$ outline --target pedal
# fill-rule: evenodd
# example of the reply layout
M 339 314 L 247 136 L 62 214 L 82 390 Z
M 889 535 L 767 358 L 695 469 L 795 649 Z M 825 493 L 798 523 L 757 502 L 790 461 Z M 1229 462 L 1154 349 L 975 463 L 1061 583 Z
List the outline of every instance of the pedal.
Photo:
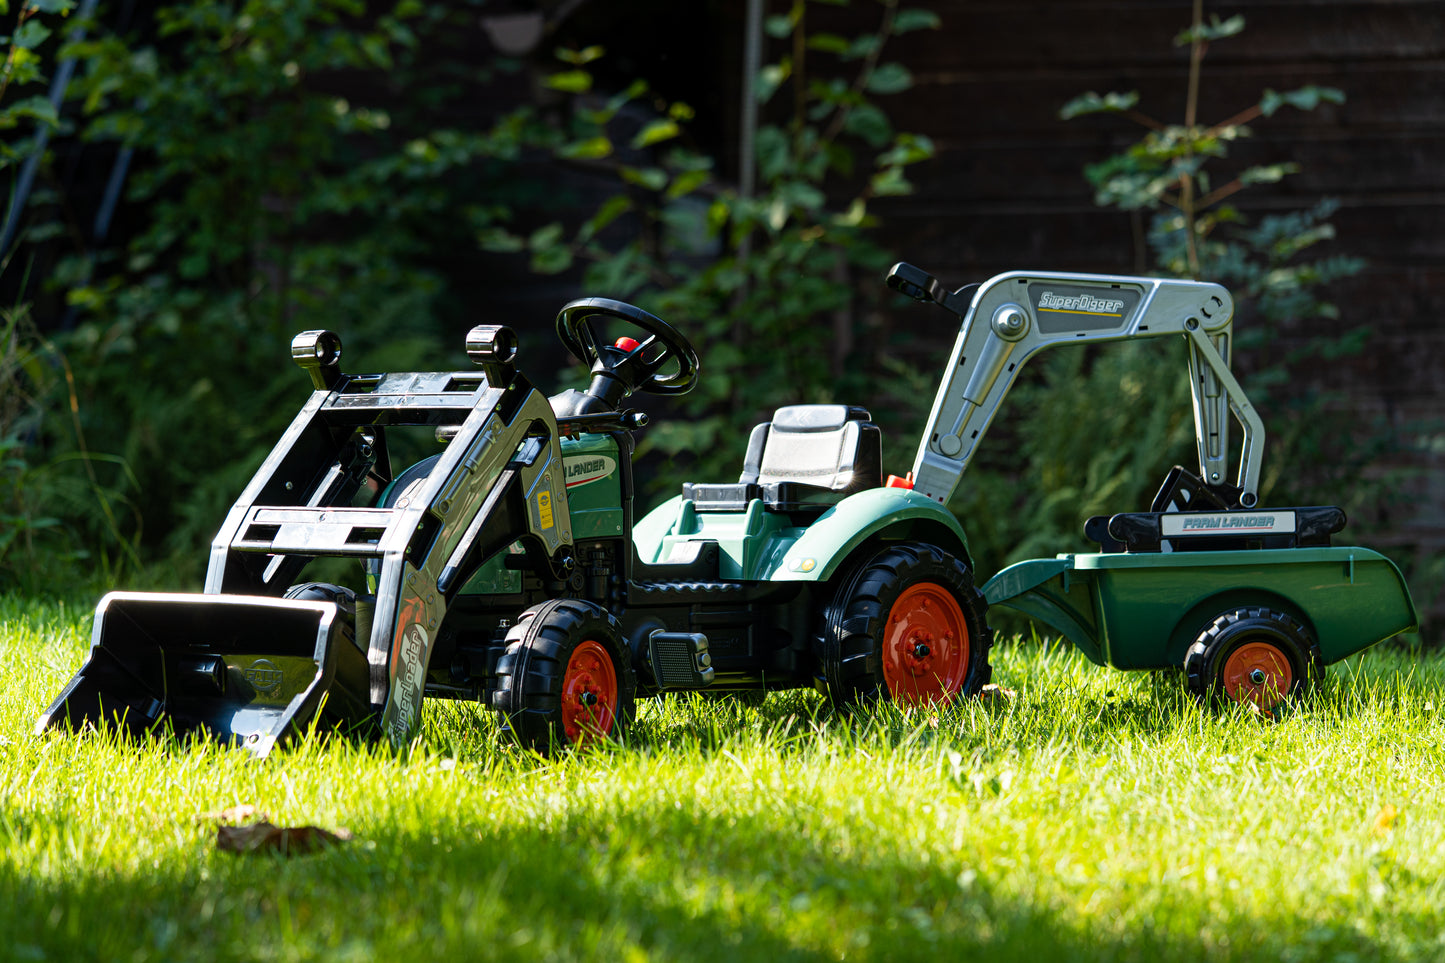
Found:
M 700 633 L 685 633 L 657 630 L 650 634 L 648 640 L 648 657 L 657 685 L 661 688 L 700 688 L 711 684 L 715 676 L 706 636 Z

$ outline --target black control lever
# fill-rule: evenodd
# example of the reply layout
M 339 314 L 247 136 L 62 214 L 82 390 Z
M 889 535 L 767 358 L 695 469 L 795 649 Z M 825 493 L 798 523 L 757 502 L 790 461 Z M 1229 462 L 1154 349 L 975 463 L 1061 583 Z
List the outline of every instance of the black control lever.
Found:
M 966 285 L 953 292 L 948 291 L 936 278 L 919 268 L 906 262 L 898 262 L 891 267 L 886 277 L 886 283 L 888 287 L 919 302 L 935 302 L 961 318 L 966 315 L 974 292 L 980 285 L 976 284 Z

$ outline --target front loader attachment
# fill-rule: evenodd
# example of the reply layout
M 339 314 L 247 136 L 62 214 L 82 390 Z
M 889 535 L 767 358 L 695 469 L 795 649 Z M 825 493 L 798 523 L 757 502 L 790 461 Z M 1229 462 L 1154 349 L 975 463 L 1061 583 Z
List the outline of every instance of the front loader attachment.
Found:
M 353 625 L 335 602 L 248 596 L 111 592 L 97 607 L 89 660 L 37 721 L 37 733 L 58 724 L 72 727 L 109 722 L 137 735 L 168 724 L 178 736 L 201 730 L 218 739 L 232 742 L 261 758 L 290 727 L 305 727 L 320 714 L 326 727 L 374 725 L 375 717 L 369 698 L 369 668 L 364 643 L 358 646 Z
M 573 546 L 560 437 L 550 403 L 511 366 L 516 339 L 505 326 L 478 325 L 468 335 L 468 353 L 482 372 L 405 372 L 350 376 L 339 369 L 341 341 L 332 331 L 305 331 L 292 340 L 292 359 L 311 375 L 314 391 L 236 501 L 213 541 L 203 594 L 110 593 L 97 607 L 90 656 L 82 669 L 39 719 L 36 728 L 108 723 L 138 734 L 163 726 L 179 734 L 203 732 L 262 756 L 288 734 L 317 727 L 367 727 L 404 745 L 418 727 L 431 659 L 451 602 L 482 562 L 519 543 L 540 558 L 537 566 L 550 581 L 562 583 L 573 571 Z M 354 598 L 367 617 L 354 619 L 349 589 L 299 579 L 317 558 L 346 559 L 367 572 L 367 590 Z M 394 475 L 387 439 L 411 430 L 447 445 L 438 455 Z

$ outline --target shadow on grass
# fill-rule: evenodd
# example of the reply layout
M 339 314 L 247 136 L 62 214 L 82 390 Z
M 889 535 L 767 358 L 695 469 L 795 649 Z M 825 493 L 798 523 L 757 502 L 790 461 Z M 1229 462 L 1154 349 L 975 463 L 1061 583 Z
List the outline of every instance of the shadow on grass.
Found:
M 1299 922 L 1274 918 L 1267 906 L 1246 917 L 1214 918 L 1217 909 L 1183 904 L 1159 925 L 1123 929 L 1105 918 L 1064 913 L 1005 892 L 983 867 L 945 867 L 899 857 L 886 838 L 851 846 L 829 827 L 816 836 L 759 818 L 719 817 L 670 809 L 602 810 L 590 820 L 576 813 L 558 826 L 514 826 L 475 832 L 455 813 L 441 825 L 407 833 L 377 825 L 371 839 L 302 859 L 240 858 L 209 852 L 203 839 L 170 862 L 125 877 L 80 866 L 42 878 L 0 874 L 0 897 L 11 959 L 246 960 L 301 959 L 593 959 L 800 960 L 844 957 L 863 960 L 954 959 L 977 953 L 991 960 L 1147 960 L 1280 959 Z M 1294 954 L 1299 958 L 1397 959 L 1346 926 Z M 10 838 L 41 832 L 63 848 L 65 822 L 35 816 L 29 824 L 6 824 Z

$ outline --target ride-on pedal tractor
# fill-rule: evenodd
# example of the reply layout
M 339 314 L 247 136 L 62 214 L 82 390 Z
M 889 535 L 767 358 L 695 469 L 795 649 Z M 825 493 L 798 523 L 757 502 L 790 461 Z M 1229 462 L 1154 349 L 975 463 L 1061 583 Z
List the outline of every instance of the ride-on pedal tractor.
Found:
M 919 268 L 899 263 L 889 273 L 888 284 L 917 300 L 936 303 L 958 316 L 963 324 L 913 469 L 914 491 L 947 501 L 1023 363 L 1042 349 L 1065 344 L 1183 336 L 1187 343 L 1200 473 L 1176 466 L 1169 472 L 1149 511 L 1090 518 L 1083 532 L 1101 551 L 1020 562 L 995 575 L 983 589 L 990 603 L 1018 609 L 1069 638 L 1093 663 L 1124 669 L 1184 668 L 1188 688 L 1203 699 L 1221 697 L 1272 712 L 1282 701 L 1311 689 L 1328 665 L 1418 624 L 1405 581 L 1392 561 L 1366 548 L 1330 545 L 1346 518 L 1336 506 L 1263 509 L 1257 499 L 1265 428 L 1229 369 L 1233 311 L 1231 295 L 1220 285 L 1177 280 L 1010 272 L 951 292 Z M 1228 432 L 1231 413 L 1244 431 L 1237 479 L 1228 481 Z
M 507 327 L 480 325 L 467 336 L 475 372 L 345 375 L 339 338 L 326 330 L 299 334 L 291 350 L 316 390 L 235 504 L 214 541 L 203 595 L 110 593 L 98 605 L 89 660 L 38 721 L 38 728 L 108 719 L 138 731 L 163 723 L 233 739 L 257 755 L 317 717 L 406 739 L 417 727 L 423 695 L 476 699 L 504 714 L 518 740 L 537 748 L 621 731 L 638 695 L 673 690 L 742 691 L 817 686 L 839 705 L 885 697 L 911 705 L 977 692 L 990 678 L 986 599 L 1019 608 L 1061 631 L 1095 661 L 1126 669 L 1185 665 L 1191 688 L 1269 707 L 1313 682 L 1322 666 L 1415 625 L 1415 611 L 1394 564 L 1370 550 L 1328 545 L 1345 520 L 1337 508 L 1260 509 L 1256 501 L 1263 427 L 1228 369 L 1233 302 L 1219 285 L 1128 277 L 1013 272 L 952 292 L 915 267 L 895 265 L 888 284 L 916 299 L 940 303 L 963 321 L 909 479 L 881 478 L 881 434 L 864 408 L 836 405 L 785 406 L 752 432 L 737 483 L 693 484 L 634 523 L 631 435 L 647 418 L 623 406 L 633 392 L 683 393 L 696 383 L 699 358 L 683 336 L 659 319 L 625 303 L 594 298 L 567 304 L 556 320 L 560 340 L 592 369 L 589 387 L 546 398 L 516 369 L 516 339 Z M 1021 364 L 1045 346 L 1163 335 L 1187 338 L 1201 474 L 1172 470 L 1151 511 L 1090 520 L 1086 530 L 1103 551 L 1015 564 L 978 591 L 962 527 L 945 507 Z M 368 576 L 363 590 L 298 580 L 307 564 L 324 555 L 361 559 Z M 422 427 L 446 444 L 442 451 L 393 475 L 387 436 Z M 1245 427 L 1238 481 L 1225 482 L 1229 414 Z M 630 327 L 622 338 L 598 336 L 603 322 Z
M 201 728 L 264 756 L 278 738 L 323 714 L 333 724 L 380 728 L 401 742 L 417 727 L 423 695 L 480 700 L 505 715 L 519 741 L 536 748 L 619 731 L 633 714 L 635 696 L 676 689 L 755 690 L 819 685 L 839 704 L 887 696 L 906 704 L 976 692 L 988 681 L 991 635 L 959 522 L 940 503 L 905 489 L 882 487 L 880 432 L 863 408 L 834 405 L 786 406 L 752 432 L 739 483 L 684 486 L 684 494 L 634 522 L 631 436 L 647 419 L 623 406 L 636 390 L 671 395 L 696 383 L 699 358 L 686 339 L 662 320 L 622 302 L 591 298 L 569 303 L 557 317 L 557 335 L 591 369 L 590 385 L 547 399 L 516 367 L 516 336 L 504 326 L 478 326 L 467 336 L 474 372 L 348 375 L 340 367 L 341 343 L 331 331 L 305 331 L 292 344 L 292 357 L 312 378 L 315 391 L 231 510 L 213 543 L 203 595 L 112 592 L 97 607 L 90 659 L 39 720 L 38 728 L 107 718 L 140 731 L 167 720 L 179 733 Z M 368 572 L 365 591 L 299 580 L 304 566 L 321 556 L 355 557 Z M 393 475 L 387 440 L 409 427 L 433 430 L 444 450 Z M 599 337 L 604 323 L 629 329 L 620 339 Z

